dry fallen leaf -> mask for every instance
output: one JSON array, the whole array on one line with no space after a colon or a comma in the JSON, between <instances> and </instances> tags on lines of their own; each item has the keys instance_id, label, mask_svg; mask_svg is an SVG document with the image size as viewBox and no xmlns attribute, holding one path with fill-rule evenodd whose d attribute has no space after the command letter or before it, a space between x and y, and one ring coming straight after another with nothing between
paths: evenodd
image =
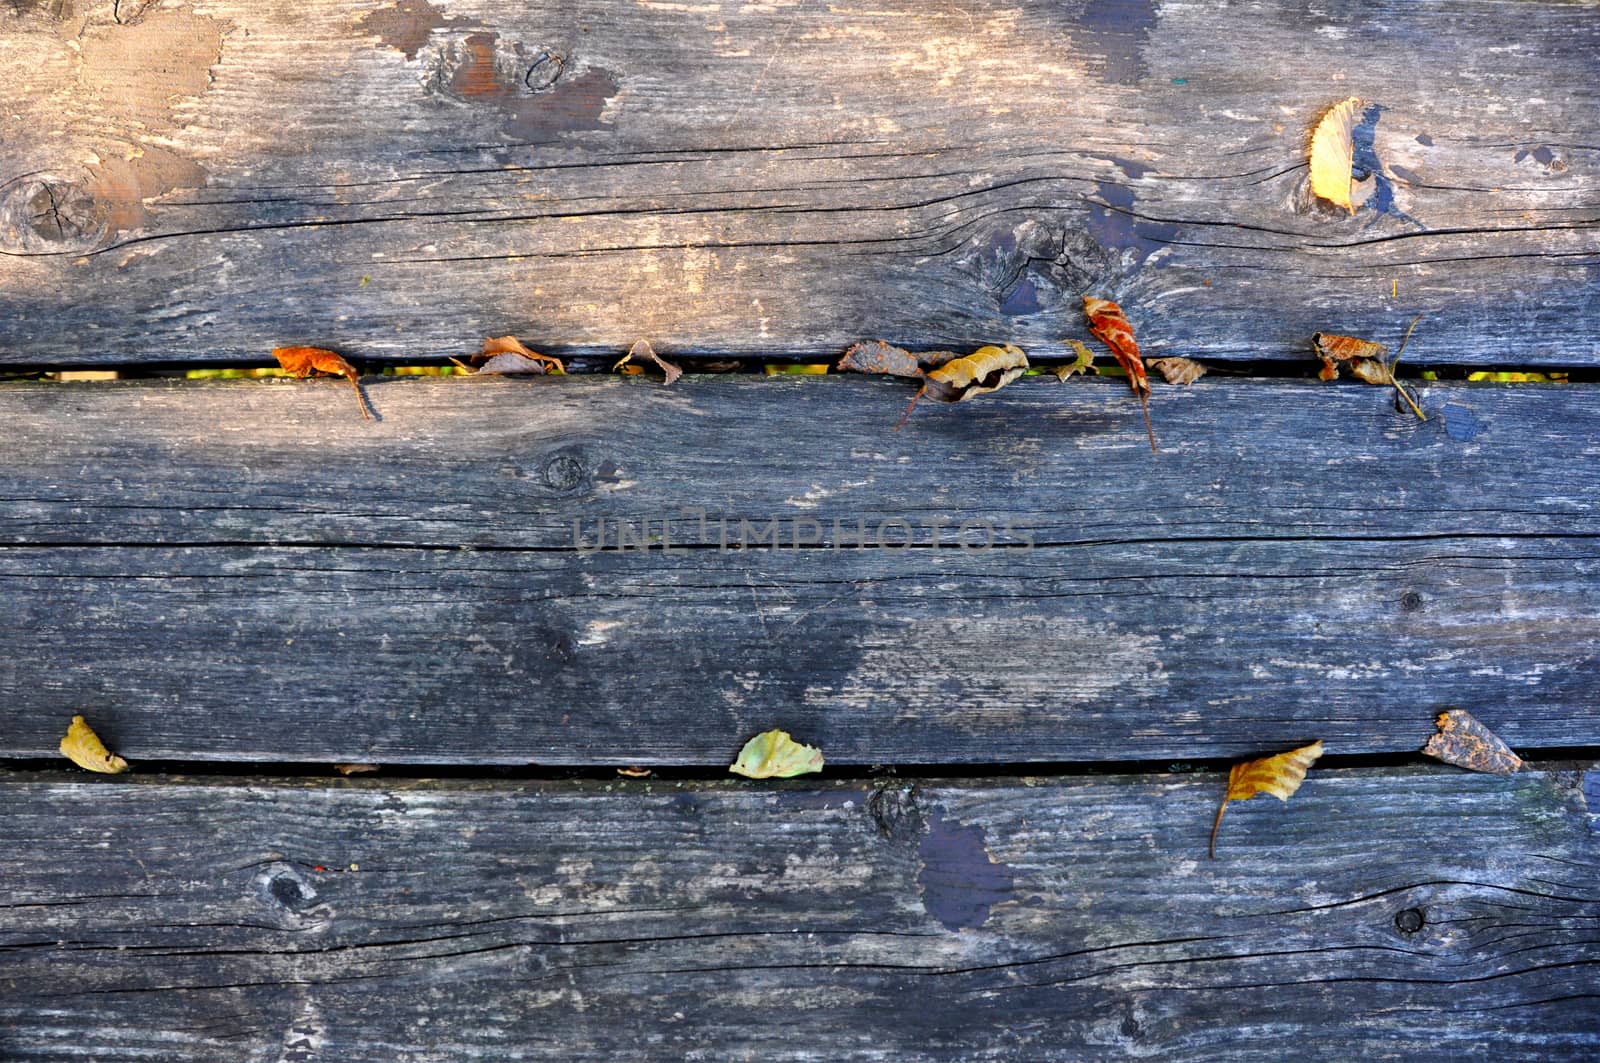
<instances>
[{"instance_id":1,"label":"dry fallen leaf","mask_svg":"<svg viewBox=\"0 0 1600 1063\"><path fill-rule=\"evenodd\" d=\"M1109 347L1127 375L1131 388L1140 399L1152 451L1158 452L1148 413L1149 385L1143 362L1131 325L1119 305L1112 301L1084 295L1083 302L1091 333Z\"/></svg>"},{"instance_id":2,"label":"dry fallen leaf","mask_svg":"<svg viewBox=\"0 0 1600 1063\"><path fill-rule=\"evenodd\" d=\"M286 372L297 378L305 378L316 372L345 377L350 381L356 393L363 417L371 421L372 414L364 394L361 390L357 373L353 366L335 352L321 348L293 346L276 348L271 352Z\"/></svg>"},{"instance_id":3,"label":"dry fallen leaf","mask_svg":"<svg viewBox=\"0 0 1600 1063\"><path fill-rule=\"evenodd\" d=\"M1437 719L1438 733L1432 736L1421 752L1425 754L1472 771L1496 774L1508 774L1520 770L1524 763L1498 736L1465 710L1455 709L1440 714Z\"/></svg>"},{"instance_id":4,"label":"dry fallen leaf","mask_svg":"<svg viewBox=\"0 0 1600 1063\"><path fill-rule=\"evenodd\" d=\"M126 760L109 752L101 740L80 715L75 715L72 719L66 734L59 743L59 751L77 765L92 772L111 774L126 772L129 766Z\"/></svg>"},{"instance_id":5,"label":"dry fallen leaf","mask_svg":"<svg viewBox=\"0 0 1600 1063\"><path fill-rule=\"evenodd\" d=\"M613 367L614 371L628 365L636 356L642 361L652 362L665 373L665 386L669 386L682 376L681 368L661 358L646 339L642 338L634 342L626 354Z\"/></svg>"},{"instance_id":6,"label":"dry fallen leaf","mask_svg":"<svg viewBox=\"0 0 1600 1063\"><path fill-rule=\"evenodd\" d=\"M1048 367L1047 371L1055 375L1059 381L1066 382L1073 374L1094 372L1094 354L1083 342L1076 340L1065 341L1075 350L1076 357L1073 362L1065 365Z\"/></svg>"},{"instance_id":7,"label":"dry fallen leaf","mask_svg":"<svg viewBox=\"0 0 1600 1063\"><path fill-rule=\"evenodd\" d=\"M1359 98L1351 97L1336 105L1327 112L1314 131L1310 152L1310 170L1312 190L1314 194L1348 210L1352 215L1355 211L1351 196L1354 151L1352 135L1361 103Z\"/></svg>"},{"instance_id":8,"label":"dry fallen leaf","mask_svg":"<svg viewBox=\"0 0 1600 1063\"><path fill-rule=\"evenodd\" d=\"M1305 777L1306 769L1323 754L1322 742L1318 740L1309 745L1285 753L1232 765L1226 793L1217 813L1211 833L1210 848L1211 858L1215 859L1215 839L1224 811L1230 801L1250 799L1260 793L1267 793L1285 801L1298 790Z\"/></svg>"},{"instance_id":9,"label":"dry fallen leaf","mask_svg":"<svg viewBox=\"0 0 1600 1063\"><path fill-rule=\"evenodd\" d=\"M847 349L835 368L840 371L890 375L911 378L923 377L923 368L917 356L902 348L893 346L881 340L858 342Z\"/></svg>"},{"instance_id":10,"label":"dry fallen leaf","mask_svg":"<svg viewBox=\"0 0 1600 1063\"><path fill-rule=\"evenodd\" d=\"M747 742L730 768L730 772L753 778L784 778L821 771L825 760L820 749L794 742L786 731L772 730L758 735Z\"/></svg>"},{"instance_id":11,"label":"dry fallen leaf","mask_svg":"<svg viewBox=\"0 0 1600 1063\"><path fill-rule=\"evenodd\" d=\"M1312 337L1314 351L1324 364L1318 375L1322 380L1331 381L1339 376L1341 366L1352 366L1358 362L1383 359L1387 352L1387 347L1378 343L1350 336L1317 332Z\"/></svg>"},{"instance_id":12,"label":"dry fallen leaf","mask_svg":"<svg viewBox=\"0 0 1600 1063\"><path fill-rule=\"evenodd\" d=\"M641 767L619 767L615 769L617 774L627 777L634 778L644 778L652 775L652 769Z\"/></svg>"},{"instance_id":13,"label":"dry fallen leaf","mask_svg":"<svg viewBox=\"0 0 1600 1063\"><path fill-rule=\"evenodd\" d=\"M955 402L966 401L978 395L994 392L1022 376L1028 368L1027 354L1012 344L1001 346L982 346L968 356L955 358L926 373L926 392L938 401Z\"/></svg>"},{"instance_id":14,"label":"dry fallen leaf","mask_svg":"<svg viewBox=\"0 0 1600 1063\"><path fill-rule=\"evenodd\" d=\"M1013 344L1001 346L988 345L979 348L970 355L959 357L947 352L932 352L916 356L926 371L921 374L925 382L913 397L896 428L896 432L905 424L918 401L926 393L940 401L961 402L976 396L996 391L1024 375L1028 367L1026 354Z\"/></svg>"},{"instance_id":15,"label":"dry fallen leaf","mask_svg":"<svg viewBox=\"0 0 1600 1063\"><path fill-rule=\"evenodd\" d=\"M481 353L474 359L483 359L472 372L476 375L549 374L565 374L564 365L559 359L530 350L513 336L485 338ZM451 359L459 366L466 368L459 360Z\"/></svg>"},{"instance_id":16,"label":"dry fallen leaf","mask_svg":"<svg viewBox=\"0 0 1600 1063\"><path fill-rule=\"evenodd\" d=\"M378 772L380 765L365 763L339 763L333 765L336 771L345 776L356 774Z\"/></svg>"},{"instance_id":17,"label":"dry fallen leaf","mask_svg":"<svg viewBox=\"0 0 1600 1063\"><path fill-rule=\"evenodd\" d=\"M1342 367L1348 368L1352 376L1370 384L1393 387L1420 420L1428 419L1415 399L1394 375L1394 370L1420 318L1420 314L1411 322L1393 359L1386 360L1387 347L1372 341L1350 336L1317 332L1312 337L1314 351L1324 364L1318 375L1324 381L1336 380Z\"/></svg>"},{"instance_id":18,"label":"dry fallen leaf","mask_svg":"<svg viewBox=\"0 0 1600 1063\"><path fill-rule=\"evenodd\" d=\"M1181 357L1165 357L1149 360L1148 366L1157 370L1169 384L1190 385L1206 374L1209 368L1196 361Z\"/></svg>"}]
</instances>

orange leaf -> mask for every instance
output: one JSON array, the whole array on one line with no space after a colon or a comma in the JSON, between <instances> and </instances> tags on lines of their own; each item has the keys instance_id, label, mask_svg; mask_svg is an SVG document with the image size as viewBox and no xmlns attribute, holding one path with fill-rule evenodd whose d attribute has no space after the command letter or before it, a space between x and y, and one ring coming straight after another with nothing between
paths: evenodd
<instances>
[{"instance_id":1,"label":"orange leaf","mask_svg":"<svg viewBox=\"0 0 1600 1063\"><path fill-rule=\"evenodd\" d=\"M1130 387L1140 398L1152 450L1157 450L1148 412L1149 385L1143 362L1131 325L1119 305L1112 301L1084 295L1083 302L1091 333L1107 345L1128 376Z\"/></svg>"},{"instance_id":2,"label":"orange leaf","mask_svg":"<svg viewBox=\"0 0 1600 1063\"><path fill-rule=\"evenodd\" d=\"M1456 709L1439 714L1436 723L1439 732L1431 737L1422 752L1427 755L1472 771L1496 774L1507 774L1520 770L1524 763L1500 738L1467 711Z\"/></svg>"},{"instance_id":3,"label":"orange leaf","mask_svg":"<svg viewBox=\"0 0 1600 1063\"><path fill-rule=\"evenodd\" d=\"M348 378L354 388L363 417L372 420L372 413L359 384L357 372L352 365L333 351L321 348L293 346L273 349L272 353L285 371L295 378L305 378L317 372Z\"/></svg>"},{"instance_id":4,"label":"orange leaf","mask_svg":"<svg viewBox=\"0 0 1600 1063\"><path fill-rule=\"evenodd\" d=\"M1228 803L1233 800L1247 800L1261 793L1268 793L1286 802L1296 791L1304 780L1307 768L1323 754L1322 742L1318 740L1309 745L1281 754L1236 764L1231 769L1226 793L1217 813L1211 833L1210 856L1215 859L1215 842L1217 831Z\"/></svg>"}]
</instances>

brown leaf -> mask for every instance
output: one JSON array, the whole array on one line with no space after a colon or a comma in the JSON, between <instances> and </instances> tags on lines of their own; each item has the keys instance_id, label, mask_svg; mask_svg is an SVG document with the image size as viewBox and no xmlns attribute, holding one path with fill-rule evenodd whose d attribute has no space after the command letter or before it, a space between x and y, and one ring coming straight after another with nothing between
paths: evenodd
<instances>
[{"instance_id":1,"label":"brown leaf","mask_svg":"<svg viewBox=\"0 0 1600 1063\"><path fill-rule=\"evenodd\" d=\"M839 371L889 375L911 378L923 377L923 369L917 357L905 349L893 346L881 340L859 342L848 348L836 366Z\"/></svg>"},{"instance_id":2,"label":"brown leaf","mask_svg":"<svg viewBox=\"0 0 1600 1063\"><path fill-rule=\"evenodd\" d=\"M1236 764L1231 769L1226 793L1217 813L1211 833L1210 856L1215 859L1215 842L1217 831L1228 803L1233 800L1247 800L1261 793L1268 793L1285 801L1297 791L1305 777L1306 769L1323 754L1322 742L1318 740L1309 745L1285 753Z\"/></svg>"},{"instance_id":3,"label":"brown leaf","mask_svg":"<svg viewBox=\"0 0 1600 1063\"><path fill-rule=\"evenodd\" d=\"M1496 774L1508 774L1520 770L1524 763L1498 736L1465 710L1455 709L1440 714L1437 719L1438 733L1431 737L1422 752L1427 755L1472 771Z\"/></svg>"},{"instance_id":4,"label":"brown leaf","mask_svg":"<svg viewBox=\"0 0 1600 1063\"><path fill-rule=\"evenodd\" d=\"M565 368L559 359L530 350L513 336L485 338L481 353L477 358L484 359L474 372L479 375L540 374L564 374Z\"/></svg>"},{"instance_id":5,"label":"brown leaf","mask_svg":"<svg viewBox=\"0 0 1600 1063\"><path fill-rule=\"evenodd\" d=\"M334 769L341 774L347 776L356 774L377 772L381 766L375 764L361 763L339 763L333 765Z\"/></svg>"},{"instance_id":6,"label":"brown leaf","mask_svg":"<svg viewBox=\"0 0 1600 1063\"><path fill-rule=\"evenodd\" d=\"M1064 382L1074 374L1094 372L1094 354L1083 342L1076 340L1065 341L1073 348L1077 356L1073 362L1064 365L1047 367L1046 371L1052 373L1060 381Z\"/></svg>"},{"instance_id":7,"label":"brown leaf","mask_svg":"<svg viewBox=\"0 0 1600 1063\"><path fill-rule=\"evenodd\" d=\"M356 393L362 414L365 419L372 420L372 413L359 384L358 375L353 366L333 351L320 348L295 346L275 348L272 352L282 368L295 378L306 378L316 372L345 377L350 381Z\"/></svg>"},{"instance_id":8,"label":"brown leaf","mask_svg":"<svg viewBox=\"0 0 1600 1063\"><path fill-rule=\"evenodd\" d=\"M1394 375L1393 368L1400 358L1420 318L1420 314L1411 322L1393 359L1386 360L1387 347L1372 341L1350 336L1318 332L1312 336L1313 348L1323 364L1319 378L1328 382L1337 378L1341 367L1347 367L1353 376L1369 384L1393 387L1419 419L1426 420L1426 416L1414 398Z\"/></svg>"},{"instance_id":9,"label":"brown leaf","mask_svg":"<svg viewBox=\"0 0 1600 1063\"><path fill-rule=\"evenodd\" d=\"M613 367L614 371L630 363L636 356L643 361L648 361L662 369L665 375L664 386L669 386L682 376L681 368L662 359L653 349L647 339L641 338L634 343L626 354Z\"/></svg>"},{"instance_id":10,"label":"brown leaf","mask_svg":"<svg viewBox=\"0 0 1600 1063\"><path fill-rule=\"evenodd\" d=\"M1148 365L1160 372L1168 384L1190 385L1206 374L1209 368L1189 358L1177 357L1166 357L1149 360Z\"/></svg>"},{"instance_id":11,"label":"brown leaf","mask_svg":"<svg viewBox=\"0 0 1600 1063\"><path fill-rule=\"evenodd\" d=\"M1148 413L1149 385L1142 358L1130 323L1119 305L1112 301L1083 295L1084 309L1092 334L1110 347L1118 362L1127 374L1130 386L1140 400L1152 451L1158 452Z\"/></svg>"},{"instance_id":12,"label":"brown leaf","mask_svg":"<svg viewBox=\"0 0 1600 1063\"><path fill-rule=\"evenodd\" d=\"M1324 380L1333 380L1339 376L1341 364L1347 366L1354 362L1375 359L1382 360L1388 349L1385 345L1351 336L1318 332L1312 338L1314 351L1324 364L1318 375Z\"/></svg>"},{"instance_id":13,"label":"brown leaf","mask_svg":"<svg viewBox=\"0 0 1600 1063\"><path fill-rule=\"evenodd\" d=\"M114 774L126 772L129 766L126 760L109 752L101 740L87 724L83 716L75 715L71 720L67 733L61 740L58 747L60 752L78 766L95 773Z\"/></svg>"},{"instance_id":14,"label":"brown leaf","mask_svg":"<svg viewBox=\"0 0 1600 1063\"><path fill-rule=\"evenodd\" d=\"M627 777L634 778L645 778L652 775L652 770L644 767L631 766L629 767L619 767L615 769L617 774Z\"/></svg>"}]
</instances>

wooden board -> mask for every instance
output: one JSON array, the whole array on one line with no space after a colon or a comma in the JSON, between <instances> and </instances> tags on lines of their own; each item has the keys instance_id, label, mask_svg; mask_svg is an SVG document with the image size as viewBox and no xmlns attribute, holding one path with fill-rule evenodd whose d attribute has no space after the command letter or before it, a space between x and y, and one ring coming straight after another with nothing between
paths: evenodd
<instances>
[{"instance_id":1,"label":"wooden board","mask_svg":"<svg viewBox=\"0 0 1600 1063\"><path fill-rule=\"evenodd\" d=\"M933 347L1013 339L1037 355L1066 354L1062 338L1084 335L1078 297L1087 290L1125 304L1149 353L1252 360L1301 358L1316 330L1359 334L1393 345L1414 313L1427 313L1407 357L1437 364L1600 364L1600 113L1593 78L1600 28L1592 3L1374 2L922 4L572 2L368 0L277 6L226 0L170 2L16 2L0 8L0 62L29 74L0 89L0 363L24 365L260 359L281 343L334 345L357 357L407 360L475 350L482 336L510 332L559 352L619 353L641 332L669 350L818 358L866 335ZM1354 215L1311 199L1305 162L1309 132L1327 109L1350 95L1368 101L1355 135L1357 170L1379 176Z\"/></svg>"},{"instance_id":2,"label":"wooden board","mask_svg":"<svg viewBox=\"0 0 1600 1063\"><path fill-rule=\"evenodd\" d=\"M0 399L16 434L0 465L7 506L0 552L0 679L13 696L8 755L51 756L67 716L83 710L132 759L724 765L750 733L784 725L844 763L965 763L1233 756L1323 738L1334 753L1417 750L1442 706L1470 707L1522 749L1600 745L1594 697L1600 589L1590 513L1596 401L1588 388L1428 388L1429 422L1399 415L1382 389L1229 383L1158 389L1154 410L1169 449L1150 455L1131 399L1117 382L1024 382L977 404L924 409L900 435L890 430L909 389L877 380L723 381L674 386L592 379L527 383L436 381L372 387L382 423L360 422L348 387L331 384L9 386ZM639 518L704 506L710 515L671 522L671 548L638 549ZM600 517L629 517L628 549L592 550ZM920 546L896 548L900 519Z\"/></svg>"},{"instance_id":3,"label":"wooden board","mask_svg":"<svg viewBox=\"0 0 1600 1063\"><path fill-rule=\"evenodd\" d=\"M1598 772L1589 769L1491 779L1440 766L1378 771L1314 771L1289 805L1263 799L1229 808L1215 862L1205 859L1206 835L1222 783L1216 775L1037 779L995 784L687 784L545 785L96 783L12 776L0 784L4 916L0 931L0 1053L9 1061L128 1059L259 1061L378 1058L420 1061L655 1058L724 1059L1281 1059L1294 1043L1337 1045L1341 1054L1453 1061L1493 1047L1504 1058L1579 1059L1600 1052Z\"/></svg>"}]
</instances>

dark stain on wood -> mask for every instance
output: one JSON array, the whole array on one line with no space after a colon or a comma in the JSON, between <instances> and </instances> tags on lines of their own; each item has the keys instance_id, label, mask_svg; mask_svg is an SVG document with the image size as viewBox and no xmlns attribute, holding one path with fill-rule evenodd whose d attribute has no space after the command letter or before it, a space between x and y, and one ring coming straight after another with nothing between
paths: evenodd
<instances>
[{"instance_id":1,"label":"dark stain on wood","mask_svg":"<svg viewBox=\"0 0 1600 1063\"><path fill-rule=\"evenodd\" d=\"M415 59L434 31L450 27L471 25L472 20L466 17L446 16L442 10L426 0L397 0L392 6L370 12L357 21L357 27L367 33L378 37L383 44L402 53L409 59Z\"/></svg>"},{"instance_id":2,"label":"dark stain on wood","mask_svg":"<svg viewBox=\"0 0 1600 1063\"><path fill-rule=\"evenodd\" d=\"M505 44L498 33L486 31L467 35L442 54L444 93L461 101L491 104L503 113L502 130L505 135L520 141L543 142L564 134L603 129L606 124L601 120L607 101L618 94L620 84L610 72L594 67L566 76L567 60L546 49L530 49L519 42Z\"/></svg>"},{"instance_id":3,"label":"dark stain on wood","mask_svg":"<svg viewBox=\"0 0 1600 1063\"><path fill-rule=\"evenodd\" d=\"M937 807L926 816L926 832L917 850L922 866L918 879L923 907L948 930L974 929L984 926L994 905L1013 899L1014 876L1009 868L994 860L986 846L982 826L960 824Z\"/></svg>"},{"instance_id":4,"label":"dark stain on wood","mask_svg":"<svg viewBox=\"0 0 1600 1063\"><path fill-rule=\"evenodd\" d=\"M1136 85L1147 72L1142 52L1151 32L1157 24L1159 10L1157 0L1091 0L1083 9L1080 21L1083 32L1073 41L1102 57L1101 76L1107 83L1121 85Z\"/></svg>"}]
</instances>

